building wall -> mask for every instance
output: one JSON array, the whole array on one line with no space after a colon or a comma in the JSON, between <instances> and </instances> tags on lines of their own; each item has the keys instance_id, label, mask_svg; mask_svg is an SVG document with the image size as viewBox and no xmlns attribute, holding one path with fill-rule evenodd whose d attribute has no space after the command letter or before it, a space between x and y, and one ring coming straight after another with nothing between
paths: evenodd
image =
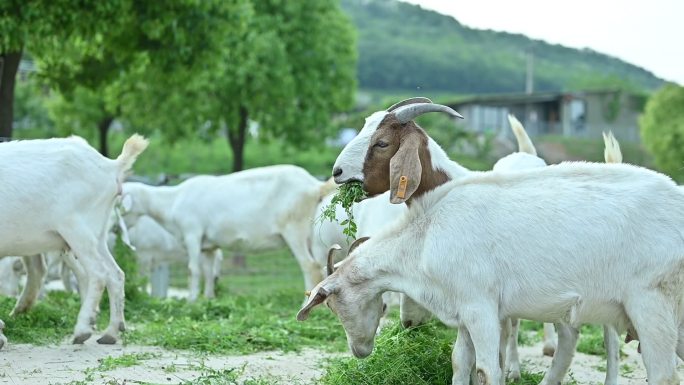
<instances>
[{"instance_id":1,"label":"building wall","mask_svg":"<svg viewBox=\"0 0 684 385\"><path fill-rule=\"evenodd\" d=\"M640 113L638 98L624 93L590 93L577 97L569 98L564 101L564 132L566 136L584 137L593 139L602 137L602 132L612 131L620 141L640 142L638 123L638 117ZM570 111L572 102L576 104L579 100L585 104L585 123L583 129L573 123Z\"/></svg>"},{"instance_id":2,"label":"building wall","mask_svg":"<svg viewBox=\"0 0 684 385\"><path fill-rule=\"evenodd\" d=\"M620 141L640 142L638 119L642 107L639 97L619 92L591 92L587 93L557 95L558 99L532 103L527 103L523 100L517 100L508 104L490 105L483 103L463 104L454 106L466 119L461 123L469 130L477 132L488 132L513 138L507 119L508 112L515 115L523 124L530 136L545 135L551 134L594 139L601 139L602 132L611 130Z\"/></svg>"}]
</instances>

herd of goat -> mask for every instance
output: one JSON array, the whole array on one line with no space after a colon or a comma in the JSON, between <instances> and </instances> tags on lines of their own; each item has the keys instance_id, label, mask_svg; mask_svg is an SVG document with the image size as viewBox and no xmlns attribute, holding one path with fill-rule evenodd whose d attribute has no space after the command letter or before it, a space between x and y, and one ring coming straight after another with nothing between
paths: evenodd
<instances>
[{"instance_id":1,"label":"herd of goat","mask_svg":"<svg viewBox=\"0 0 684 385\"><path fill-rule=\"evenodd\" d=\"M516 335L520 318L545 322L544 353L554 357L541 384L560 384L571 363L582 323L603 324L607 358L606 384L617 384L620 333L638 341L650 385L678 384L677 357L684 358L684 191L667 176L647 169L622 163L619 147L612 136L606 136L606 163L568 162L549 166L540 158L520 122L509 117L520 150L499 160L491 171L471 171L451 160L414 120L423 113L442 112L461 119L457 112L424 98L410 98L369 116L361 132L340 152L333 169L333 178L323 183L298 166L282 165L259 168L222 176L195 176L175 186L153 186L123 180L149 142L136 134L127 140L118 159L106 159L79 137L0 143L0 256L23 256L0 259L1 291L11 295L16 292L19 272L26 271L26 282L11 314L27 311L39 297L49 259L74 272L82 300L72 342L81 344L94 333L93 324L104 289L109 291L110 322L97 342L111 345L124 329L124 274L111 255L112 228L120 227L124 240L135 248L143 266L166 260L185 260L189 269L189 300L198 298L203 277L205 297L213 297L224 249L252 252L288 246L300 265L309 294L296 318L304 321L315 306L326 303L342 322L352 354L364 358L372 352L377 330L389 304L399 295L401 323L407 327L423 323L433 316L459 331L452 355L453 384L503 384L506 378L520 378ZM370 197L353 206L359 237L349 247L338 223L315 221L340 184L360 181ZM7 342L0 322L0 348ZM335 253L348 256L335 264ZM339 208L337 218L347 215Z\"/></svg>"}]
</instances>

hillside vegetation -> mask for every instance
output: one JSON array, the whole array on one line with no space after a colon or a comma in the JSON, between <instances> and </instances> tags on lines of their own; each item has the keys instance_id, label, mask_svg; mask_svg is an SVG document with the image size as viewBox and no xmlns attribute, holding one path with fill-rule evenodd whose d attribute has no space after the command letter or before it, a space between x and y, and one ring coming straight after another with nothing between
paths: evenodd
<instances>
[{"instance_id":1,"label":"hillside vegetation","mask_svg":"<svg viewBox=\"0 0 684 385\"><path fill-rule=\"evenodd\" d=\"M535 59L535 91L569 90L618 86L643 91L654 90L664 82L647 70L606 55L586 49L578 50L531 39L523 35L468 28L451 17L395 0L342 0L342 6L358 29L358 80L361 88L375 90L393 90L448 91L454 93L524 92L526 65L526 50L533 49Z\"/></svg>"}]
</instances>

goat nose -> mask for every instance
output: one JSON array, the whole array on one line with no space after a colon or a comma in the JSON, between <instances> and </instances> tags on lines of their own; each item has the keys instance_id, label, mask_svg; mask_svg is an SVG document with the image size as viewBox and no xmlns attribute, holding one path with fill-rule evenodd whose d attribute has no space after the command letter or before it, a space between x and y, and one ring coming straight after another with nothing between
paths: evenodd
<instances>
[{"instance_id":1,"label":"goat nose","mask_svg":"<svg viewBox=\"0 0 684 385\"><path fill-rule=\"evenodd\" d=\"M333 171L333 177L337 177L341 175L343 171L340 167L335 167Z\"/></svg>"}]
</instances>

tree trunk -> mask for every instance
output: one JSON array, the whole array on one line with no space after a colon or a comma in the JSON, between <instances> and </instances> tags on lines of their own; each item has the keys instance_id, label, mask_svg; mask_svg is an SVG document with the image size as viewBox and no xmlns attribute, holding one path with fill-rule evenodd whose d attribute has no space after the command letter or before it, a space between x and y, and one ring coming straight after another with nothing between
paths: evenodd
<instances>
[{"instance_id":1,"label":"tree trunk","mask_svg":"<svg viewBox=\"0 0 684 385\"><path fill-rule=\"evenodd\" d=\"M114 117L107 115L101 119L98 123L99 137L99 151L103 156L108 157L108 132Z\"/></svg>"},{"instance_id":2,"label":"tree trunk","mask_svg":"<svg viewBox=\"0 0 684 385\"><path fill-rule=\"evenodd\" d=\"M244 147L246 139L246 135L248 119L248 111L244 106L240 106L240 120L237 128L237 132L235 132L229 128L228 131L228 139L233 155L233 172L241 171L243 169L244 155Z\"/></svg>"},{"instance_id":3,"label":"tree trunk","mask_svg":"<svg viewBox=\"0 0 684 385\"><path fill-rule=\"evenodd\" d=\"M0 54L0 141L4 138L8 139L12 137L13 109L15 82L20 60L23 52L21 51Z\"/></svg>"}]
</instances>

